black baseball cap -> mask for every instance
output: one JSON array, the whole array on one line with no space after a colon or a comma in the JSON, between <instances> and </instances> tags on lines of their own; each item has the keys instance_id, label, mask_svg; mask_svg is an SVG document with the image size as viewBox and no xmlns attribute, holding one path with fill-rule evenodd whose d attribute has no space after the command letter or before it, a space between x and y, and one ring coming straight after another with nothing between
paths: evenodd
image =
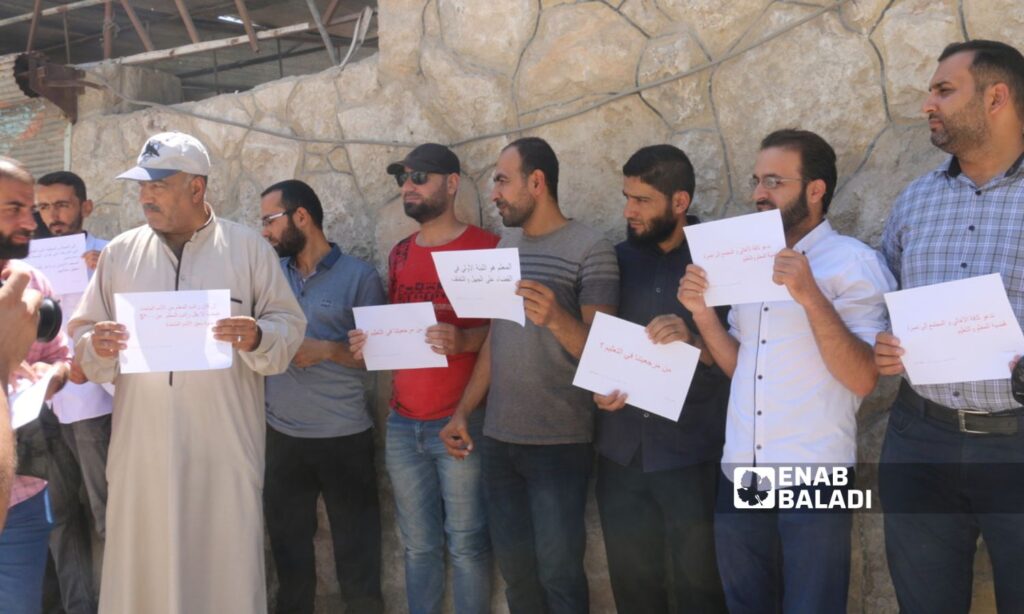
<instances>
[{"instance_id":1,"label":"black baseball cap","mask_svg":"<svg viewBox=\"0 0 1024 614\"><path fill-rule=\"evenodd\" d=\"M435 143L425 143L414 148L403 160L389 164L387 168L387 174L396 175L403 172L406 166L415 171L422 171L446 174L455 173L460 173L461 168L459 159L448 147Z\"/></svg>"}]
</instances>

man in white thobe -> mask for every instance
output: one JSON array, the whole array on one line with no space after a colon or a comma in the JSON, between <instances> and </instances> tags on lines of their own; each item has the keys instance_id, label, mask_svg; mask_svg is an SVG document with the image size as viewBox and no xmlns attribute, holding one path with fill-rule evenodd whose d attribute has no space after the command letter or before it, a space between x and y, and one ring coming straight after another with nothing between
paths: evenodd
<instances>
[{"instance_id":1,"label":"man in white thobe","mask_svg":"<svg viewBox=\"0 0 1024 614\"><path fill-rule=\"evenodd\" d=\"M282 273L276 254L258 233L242 225L217 218L205 198L210 162L201 142L183 133L161 133L147 140L136 166L118 177L140 181L140 201L148 223L117 236L103 252L90 284L69 325L83 369L91 382L115 382L114 415L107 471L108 482L107 537L100 596L100 611L106 614L261 614L266 611L261 500L265 438L263 377L284 372L304 337L305 319ZM119 292L229 289L233 316L219 321L210 334L232 345L236 353L230 369L134 374L119 374L118 357L128 337L125 327L117 322L113 297Z\"/></svg>"}]
</instances>

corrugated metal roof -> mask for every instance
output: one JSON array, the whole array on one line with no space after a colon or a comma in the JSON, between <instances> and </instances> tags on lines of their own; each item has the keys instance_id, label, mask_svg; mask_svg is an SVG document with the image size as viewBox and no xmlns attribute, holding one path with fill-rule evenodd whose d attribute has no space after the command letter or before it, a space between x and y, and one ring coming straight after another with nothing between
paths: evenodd
<instances>
[{"instance_id":1,"label":"corrugated metal roof","mask_svg":"<svg viewBox=\"0 0 1024 614\"><path fill-rule=\"evenodd\" d=\"M14 79L14 62L18 53L0 57L0 154L18 159L36 176L65 168L65 141L67 134L68 121L56 106L40 97L30 98L24 94Z\"/></svg>"}]
</instances>

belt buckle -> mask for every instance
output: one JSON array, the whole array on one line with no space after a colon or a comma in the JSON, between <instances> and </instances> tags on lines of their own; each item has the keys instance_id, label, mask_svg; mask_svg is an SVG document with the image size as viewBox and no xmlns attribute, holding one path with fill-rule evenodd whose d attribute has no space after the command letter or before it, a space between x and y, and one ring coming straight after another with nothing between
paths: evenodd
<instances>
[{"instance_id":1,"label":"belt buckle","mask_svg":"<svg viewBox=\"0 0 1024 614\"><path fill-rule=\"evenodd\" d=\"M966 434L979 434L983 435L992 434L988 431L983 431L968 429L966 426L966 416L971 415L988 415L989 412L959 409L957 411L959 431Z\"/></svg>"}]
</instances>

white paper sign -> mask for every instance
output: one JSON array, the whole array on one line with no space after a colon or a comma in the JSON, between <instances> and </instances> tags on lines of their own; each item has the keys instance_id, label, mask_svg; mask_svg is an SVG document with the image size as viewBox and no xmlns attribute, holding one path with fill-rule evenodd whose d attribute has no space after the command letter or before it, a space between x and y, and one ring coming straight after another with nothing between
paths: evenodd
<instances>
[{"instance_id":1,"label":"white paper sign","mask_svg":"<svg viewBox=\"0 0 1024 614\"><path fill-rule=\"evenodd\" d=\"M17 429L37 419L44 403L47 390L51 380L57 370L52 366L42 377L32 384L27 380L20 380L20 386L14 393L9 396L9 404L13 429Z\"/></svg>"},{"instance_id":2,"label":"white paper sign","mask_svg":"<svg viewBox=\"0 0 1024 614\"><path fill-rule=\"evenodd\" d=\"M367 340L363 350L363 357L368 371L444 367L448 366L447 357L434 352L426 340L426 329L437 323L433 305L429 302L420 302L377 306L353 307L356 328L365 332Z\"/></svg>"},{"instance_id":3,"label":"white paper sign","mask_svg":"<svg viewBox=\"0 0 1024 614\"><path fill-rule=\"evenodd\" d=\"M443 288L458 317L463 318L494 318L510 320L525 326L525 315L523 298L515 294L516 284L521 278L518 248L502 248L496 249L443 251L431 253Z\"/></svg>"},{"instance_id":4,"label":"white paper sign","mask_svg":"<svg viewBox=\"0 0 1024 614\"><path fill-rule=\"evenodd\" d=\"M604 395L616 390L628 394L627 403L674 421L678 420L698 363L700 350L683 342L664 344L653 344L642 326L598 312L593 322L572 385Z\"/></svg>"},{"instance_id":5,"label":"white paper sign","mask_svg":"<svg viewBox=\"0 0 1024 614\"><path fill-rule=\"evenodd\" d=\"M83 293L88 284L88 271L82 255L86 252L85 233L78 233L71 235L31 240L29 256L24 260L44 273L57 295Z\"/></svg>"},{"instance_id":6,"label":"white paper sign","mask_svg":"<svg viewBox=\"0 0 1024 614\"><path fill-rule=\"evenodd\" d=\"M233 348L230 343L215 340L211 329L218 320L231 316L229 289L222 290L114 293L117 322L126 325L128 334L127 348L119 353L120 370L121 374L179 371L214 370L231 367L233 360Z\"/></svg>"},{"instance_id":7,"label":"white paper sign","mask_svg":"<svg viewBox=\"0 0 1024 614\"><path fill-rule=\"evenodd\" d=\"M693 262L705 270L709 286L704 296L707 306L730 305L757 302L792 300L787 288L772 281L774 258L786 245L780 211L772 210L683 227Z\"/></svg>"},{"instance_id":8,"label":"white paper sign","mask_svg":"<svg viewBox=\"0 0 1024 614\"><path fill-rule=\"evenodd\" d=\"M893 292L885 294L893 331L905 351L902 360L910 380L915 385L952 383L968 381L1010 379L1008 365L1015 355L1024 353L1024 335L1010 305L1000 273Z\"/></svg>"}]
</instances>

